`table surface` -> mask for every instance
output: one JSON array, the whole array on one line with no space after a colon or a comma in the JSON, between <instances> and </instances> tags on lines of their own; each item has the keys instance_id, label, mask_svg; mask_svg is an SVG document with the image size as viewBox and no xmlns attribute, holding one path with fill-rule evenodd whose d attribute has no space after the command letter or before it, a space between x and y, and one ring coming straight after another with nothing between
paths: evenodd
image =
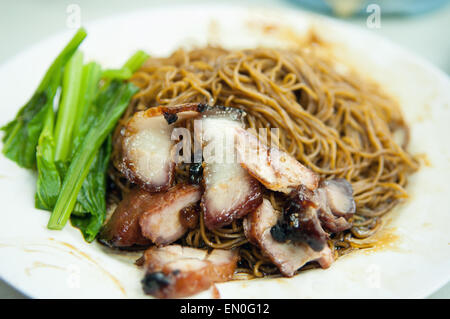
<instances>
[{"instance_id":1,"label":"table surface","mask_svg":"<svg viewBox=\"0 0 450 319\"><path fill-rule=\"evenodd\" d=\"M98 19L107 16L156 6L192 3L211 3L211 0L188 1L184 0L84 0L71 1L28 0L10 2L0 1L0 37L5 44L0 52L0 64L5 63L9 58L48 37L66 29L67 6L72 3L79 4L82 23ZM450 4L436 11L413 17L384 17L381 8L381 27L372 31L392 40L396 43L423 57L448 74L450 74ZM285 6L296 9L295 1L291 0L229 0L225 3L246 4L264 6ZM25 296L0 279L0 298L24 298ZM442 288L428 298L450 298L450 282ZM347 19L348 22L361 27L366 27L366 17L360 17Z\"/></svg>"}]
</instances>

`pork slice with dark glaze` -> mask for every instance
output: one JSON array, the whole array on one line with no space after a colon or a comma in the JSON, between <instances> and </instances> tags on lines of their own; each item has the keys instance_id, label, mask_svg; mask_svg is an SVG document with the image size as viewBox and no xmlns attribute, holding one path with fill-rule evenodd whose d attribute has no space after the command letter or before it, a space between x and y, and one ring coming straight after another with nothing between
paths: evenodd
<instances>
[{"instance_id":1,"label":"pork slice with dark glaze","mask_svg":"<svg viewBox=\"0 0 450 319\"><path fill-rule=\"evenodd\" d=\"M328 203L326 192L327 191L319 187L315 194L315 200L318 206L317 215L320 220L322 226L328 231L332 233L340 232L351 228L351 223L347 221L345 217L341 216L337 216L333 214Z\"/></svg>"},{"instance_id":2,"label":"pork slice with dark glaze","mask_svg":"<svg viewBox=\"0 0 450 319\"><path fill-rule=\"evenodd\" d=\"M174 141L170 140L174 122L180 119L184 119L195 116L205 108L204 104L196 103L192 103L173 106L169 107L165 106L154 107L150 108L145 111L137 112L132 117L122 131L122 143L121 147L122 157L117 165L119 170L132 182L137 184L151 192L156 192L167 190L171 185L173 180L175 167L174 148Z\"/></svg>"},{"instance_id":3,"label":"pork slice with dark glaze","mask_svg":"<svg viewBox=\"0 0 450 319\"><path fill-rule=\"evenodd\" d=\"M178 184L165 192L157 193L152 195L151 203L139 219L142 235L150 240L157 245L166 245L175 241L185 234L188 228L183 224L180 218L180 212L185 208L193 205L201 199L201 192L200 187L196 185Z\"/></svg>"},{"instance_id":4,"label":"pork slice with dark glaze","mask_svg":"<svg viewBox=\"0 0 450 319\"><path fill-rule=\"evenodd\" d=\"M335 216L344 217L347 219L351 217L355 213L356 209L356 205L353 196L353 189L350 183L346 180L342 178L327 180L320 182L320 188L326 192L327 204L331 211Z\"/></svg>"},{"instance_id":5,"label":"pork slice with dark glaze","mask_svg":"<svg viewBox=\"0 0 450 319\"><path fill-rule=\"evenodd\" d=\"M123 199L118 205L110 218L99 234L99 241L111 247L124 248L130 248L142 246L147 246L151 244L150 240L143 236L140 228L139 221L140 216L146 211L151 204L152 198L152 194L142 189L132 189Z\"/></svg>"},{"instance_id":6,"label":"pork slice with dark glaze","mask_svg":"<svg viewBox=\"0 0 450 319\"><path fill-rule=\"evenodd\" d=\"M243 127L243 123L235 116L230 112L222 112L218 114L209 111L202 117L202 140L204 148L204 163L203 176L204 192L201 203L204 214L204 219L206 227L210 229L215 229L231 223L236 219L241 218L254 209L259 206L262 200L262 191L259 183L244 170L236 160L234 153L234 132L233 128L239 127Z\"/></svg>"},{"instance_id":7,"label":"pork slice with dark glaze","mask_svg":"<svg viewBox=\"0 0 450 319\"><path fill-rule=\"evenodd\" d=\"M293 190L302 185L311 190L317 189L319 179L318 175L303 165L289 154L274 146L269 147L254 135L242 128L235 128L236 138L236 148L241 165L254 177L258 180L267 188L271 190L285 193L289 193Z\"/></svg>"},{"instance_id":8,"label":"pork slice with dark glaze","mask_svg":"<svg viewBox=\"0 0 450 319\"><path fill-rule=\"evenodd\" d=\"M297 270L309 262L316 261L320 264L322 268L328 268L333 261L333 256L331 250L327 245L321 250L317 252L310 248L309 244L289 242L282 243L277 241L272 237L271 232L272 227L275 226L281 217L281 213L274 210L269 200L264 199L262 204L256 210L245 217L243 225L245 234L248 240L253 244L258 246L262 251L278 268L283 275L290 277L294 275Z\"/></svg>"},{"instance_id":9,"label":"pork slice with dark glaze","mask_svg":"<svg viewBox=\"0 0 450 319\"><path fill-rule=\"evenodd\" d=\"M283 219L272 229L272 233L277 241L284 242L288 240L305 243L309 245L314 251L320 251L327 243L329 237L329 233L337 233L351 228L352 224L347 219L353 215L355 211L355 203L352 194L352 189L350 183L343 179L321 181L320 187L313 191L309 190L302 186L291 192L283 210Z\"/></svg>"},{"instance_id":10,"label":"pork slice with dark glaze","mask_svg":"<svg viewBox=\"0 0 450 319\"><path fill-rule=\"evenodd\" d=\"M323 230L319 217L316 204L305 194L306 190L303 192L298 192L291 195L286 207L284 209L284 216L285 228L284 232L288 235L288 239L298 242L302 242L308 244L314 251L321 251L327 244L327 240L329 239L329 235Z\"/></svg>"},{"instance_id":11,"label":"pork slice with dark glaze","mask_svg":"<svg viewBox=\"0 0 450 319\"><path fill-rule=\"evenodd\" d=\"M313 199L318 207L318 216L324 228L330 232L335 233L343 231L351 228L351 223L347 220L355 213L356 205L353 196L353 191L350 183L344 179L333 179L331 180L326 180L321 182L319 188L315 190Z\"/></svg>"},{"instance_id":12,"label":"pork slice with dark glaze","mask_svg":"<svg viewBox=\"0 0 450 319\"><path fill-rule=\"evenodd\" d=\"M175 298L186 297L200 292L209 288L213 283L226 281L231 279L235 270L237 265L238 255L237 250L223 250L215 249L209 253L205 250L198 249L176 245L171 245L164 247L153 247L147 250L144 255L144 266L146 269L146 274L142 282L145 293L160 298Z\"/></svg>"}]
</instances>

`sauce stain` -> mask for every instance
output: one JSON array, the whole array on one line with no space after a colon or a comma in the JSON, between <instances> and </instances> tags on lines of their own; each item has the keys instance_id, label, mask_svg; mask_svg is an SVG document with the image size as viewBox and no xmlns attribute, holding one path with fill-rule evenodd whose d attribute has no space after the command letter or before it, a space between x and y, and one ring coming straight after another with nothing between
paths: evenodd
<instances>
[{"instance_id":1,"label":"sauce stain","mask_svg":"<svg viewBox=\"0 0 450 319\"><path fill-rule=\"evenodd\" d=\"M66 270L65 268L60 266L48 264L37 261L35 262L33 262L32 266L26 268L25 271L28 276L32 275L31 274L31 271L40 268L50 268L62 270Z\"/></svg>"},{"instance_id":2,"label":"sauce stain","mask_svg":"<svg viewBox=\"0 0 450 319\"><path fill-rule=\"evenodd\" d=\"M431 114L431 108L429 104L425 104L423 107L423 110L416 116L415 121L419 122L419 123L423 122L427 120L431 120L432 118L430 114Z\"/></svg>"},{"instance_id":3,"label":"sauce stain","mask_svg":"<svg viewBox=\"0 0 450 319\"><path fill-rule=\"evenodd\" d=\"M390 228L388 229L383 229L381 230L367 241L361 241L361 245L367 247L361 247L364 254L369 254L377 251L386 250L399 250L397 245L401 237L395 232L397 228Z\"/></svg>"},{"instance_id":4,"label":"sauce stain","mask_svg":"<svg viewBox=\"0 0 450 319\"><path fill-rule=\"evenodd\" d=\"M313 44L317 44L324 47L330 44L322 40L315 28L317 28L314 25L310 26L306 32L299 32L293 29L291 26L257 20L250 20L246 22L247 29L254 31L259 34L275 39L274 40L281 41L286 44L298 48Z\"/></svg>"},{"instance_id":5,"label":"sauce stain","mask_svg":"<svg viewBox=\"0 0 450 319\"><path fill-rule=\"evenodd\" d=\"M68 253L73 256L82 260L87 260L91 264L95 266L105 275L110 279L121 292L125 296L127 295L125 290L118 279L111 274L107 271L101 266L91 257L87 254L80 250L74 246L68 243L56 240L50 237L49 240L50 241L64 247L64 249L59 249L61 252ZM35 253L48 253L48 252L35 249L31 249L26 247L33 246L45 246L58 249L59 248L57 246L46 244L37 243L25 244L16 244L0 243L0 248L7 247L12 247L20 249L26 252ZM47 264L39 262L34 262L32 266L25 269L26 274L29 275L31 274L31 270L38 268L48 267L65 270L65 268L59 266Z\"/></svg>"},{"instance_id":6,"label":"sauce stain","mask_svg":"<svg viewBox=\"0 0 450 319\"><path fill-rule=\"evenodd\" d=\"M126 292L119 280L107 271L101 266L91 257L74 246L68 243L60 241L58 241L53 238L48 239L58 244L66 247L70 249L69 253L76 257L83 257L91 263L93 264L104 274L117 286L124 296L126 296Z\"/></svg>"},{"instance_id":7,"label":"sauce stain","mask_svg":"<svg viewBox=\"0 0 450 319\"><path fill-rule=\"evenodd\" d=\"M42 251L38 250L26 248L25 247L11 244L0 243L0 248L10 247L17 248L18 248L24 251L24 252L37 253L41 252Z\"/></svg>"}]
</instances>

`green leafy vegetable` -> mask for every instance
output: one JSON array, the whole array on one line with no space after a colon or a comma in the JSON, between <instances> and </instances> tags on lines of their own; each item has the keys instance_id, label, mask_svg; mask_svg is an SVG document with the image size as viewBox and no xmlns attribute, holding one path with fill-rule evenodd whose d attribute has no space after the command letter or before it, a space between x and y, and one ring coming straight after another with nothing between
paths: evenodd
<instances>
[{"instance_id":1,"label":"green leafy vegetable","mask_svg":"<svg viewBox=\"0 0 450 319\"><path fill-rule=\"evenodd\" d=\"M9 158L15 161L21 166L29 168L37 168L38 175L35 199L35 206L52 212L48 225L49 229L62 229L70 217L72 224L80 229L86 241L90 242L95 239L105 219L106 213L106 178L112 146L111 139L111 132L128 105L131 98L138 90L133 84L125 82L142 64L149 56L142 51L138 51L119 69L110 69L102 72L100 65L94 62L83 65L83 54L76 50L86 35L85 29L80 29L51 65L33 96L17 114L15 119L1 129L5 131L3 152ZM59 89L62 95L55 115L54 108L56 97Z\"/></svg>"},{"instance_id":2,"label":"green leafy vegetable","mask_svg":"<svg viewBox=\"0 0 450 319\"><path fill-rule=\"evenodd\" d=\"M80 98L79 107L74 120L73 142L72 147L72 152L73 154L77 147L83 140L87 131L90 127L91 123L87 123L88 118L92 115L94 107L92 104L98 92L99 86L99 82L101 75L101 69L100 65L94 62L84 65L83 70L80 91Z\"/></svg>"},{"instance_id":3,"label":"green leafy vegetable","mask_svg":"<svg viewBox=\"0 0 450 319\"><path fill-rule=\"evenodd\" d=\"M82 83L83 56L81 52L76 52L69 61L64 72L62 87L62 95L61 102L58 109L57 118L54 135L55 141L55 160L63 162L68 160L70 155L70 148L72 144L72 134L79 107L80 102L79 100L81 81Z\"/></svg>"},{"instance_id":4,"label":"green leafy vegetable","mask_svg":"<svg viewBox=\"0 0 450 319\"><path fill-rule=\"evenodd\" d=\"M54 207L60 191L62 181L66 172L75 148L81 141L83 136L79 134L81 122L85 119L87 110L92 103L98 88L98 84L100 79L101 69L99 64L92 62L85 65L82 70L80 87L80 91L77 98L77 104L72 106L72 114L71 121L73 121L73 145L69 159L64 161L54 161L55 143L53 135L53 128L54 114L51 112L52 121L47 125L45 125L40 137L37 152L37 156L38 178L35 204L37 208L43 209L51 211ZM67 66L67 72L74 72Z\"/></svg>"},{"instance_id":5,"label":"green leafy vegetable","mask_svg":"<svg viewBox=\"0 0 450 319\"><path fill-rule=\"evenodd\" d=\"M40 135L36 153L38 176L36 193L35 198L35 206L38 208L48 210L52 210L58 197L61 185L61 179L60 174L54 161L54 141L53 137L54 115L53 108L47 108L47 113L43 129Z\"/></svg>"},{"instance_id":6,"label":"green leafy vegetable","mask_svg":"<svg viewBox=\"0 0 450 319\"><path fill-rule=\"evenodd\" d=\"M101 66L97 63L91 62L83 66L82 78L80 90L80 103L77 115L74 121L74 131L73 133L74 137L77 137L79 133L81 125L94 100L99 88L99 82L101 75Z\"/></svg>"},{"instance_id":7,"label":"green leafy vegetable","mask_svg":"<svg viewBox=\"0 0 450 319\"><path fill-rule=\"evenodd\" d=\"M106 216L106 206L105 202L106 194L106 177L111 149L111 137L109 136L97 154L93 162L78 194L76 203L70 218L72 225L80 229L86 241L90 242L94 240L100 230ZM74 136L74 150L83 142L87 133L93 127L103 111L102 108L107 101L108 95L102 95L107 99L103 100L100 96L94 104L88 98L93 95L87 93L85 99L85 110L80 118L80 125L75 125ZM102 90L106 89L111 81L115 79L123 80L129 78L141 65L148 57L143 51L138 51L127 61L121 69L106 70L101 73L101 77L105 80L104 86ZM90 89L99 87L92 84L97 83L100 72L100 67L93 65L86 65L83 70L83 79L85 78L85 72L91 75L86 77L91 80L94 83L87 85ZM83 83L88 81L82 80Z\"/></svg>"},{"instance_id":8,"label":"green leafy vegetable","mask_svg":"<svg viewBox=\"0 0 450 319\"><path fill-rule=\"evenodd\" d=\"M62 229L68 220L76 202L78 194L88 173L96 154L107 137L113 129L116 123L127 107L130 99L138 90L133 84L114 80L108 86L105 90L101 91L94 104L101 107L101 111L94 125L87 134L83 142L76 150L67 172L57 201L48 224L48 228L53 229Z\"/></svg>"},{"instance_id":9,"label":"green leafy vegetable","mask_svg":"<svg viewBox=\"0 0 450 319\"><path fill-rule=\"evenodd\" d=\"M16 118L1 128L5 133L3 140L4 143L2 152L10 159L16 162L19 166L27 168L36 168L36 149L40 135L47 117L49 113L48 109L53 107L53 101L61 81L61 73L63 68L86 36L85 30L81 27L73 38L56 58L49 68L37 89L31 98L17 113Z\"/></svg>"},{"instance_id":10,"label":"green leafy vegetable","mask_svg":"<svg viewBox=\"0 0 450 319\"><path fill-rule=\"evenodd\" d=\"M101 77L108 80L119 79L125 80L131 77L134 72L139 68L140 68L144 61L148 59L149 55L143 51L139 50L132 55L120 69L110 69L104 70Z\"/></svg>"},{"instance_id":11,"label":"green leafy vegetable","mask_svg":"<svg viewBox=\"0 0 450 319\"><path fill-rule=\"evenodd\" d=\"M111 151L111 134L103 144L96 156L91 166L88 174L77 197L77 203L80 207L80 211L85 213L71 215L71 224L80 229L86 241L91 242L95 239L105 219L106 213L106 205L105 201L106 193L106 177Z\"/></svg>"},{"instance_id":12,"label":"green leafy vegetable","mask_svg":"<svg viewBox=\"0 0 450 319\"><path fill-rule=\"evenodd\" d=\"M149 55L144 52L145 51L139 50L130 57L124 65L123 68L127 68L128 69L133 73L139 69L142 65L149 57Z\"/></svg>"},{"instance_id":13,"label":"green leafy vegetable","mask_svg":"<svg viewBox=\"0 0 450 319\"><path fill-rule=\"evenodd\" d=\"M120 69L108 69L102 72L102 78L111 79L120 79L125 80L131 77L132 73L129 68L124 68Z\"/></svg>"}]
</instances>

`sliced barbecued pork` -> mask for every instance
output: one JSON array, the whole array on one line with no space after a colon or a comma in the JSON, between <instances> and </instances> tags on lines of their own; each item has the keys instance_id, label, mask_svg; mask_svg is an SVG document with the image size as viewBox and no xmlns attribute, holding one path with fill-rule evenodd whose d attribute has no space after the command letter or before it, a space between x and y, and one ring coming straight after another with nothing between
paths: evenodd
<instances>
[{"instance_id":1,"label":"sliced barbecued pork","mask_svg":"<svg viewBox=\"0 0 450 319\"><path fill-rule=\"evenodd\" d=\"M101 231L98 238L100 242L108 246L118 248L136 248L148 246L151 244L150 240L142 235L141 228L139 225L139 218L148 208L151 203L152 194L142 189L132 189L129 193L125 195L121 202L117 206L113 213Z\"/></svg>"},{"instance_id":2,"label":"sliced barbecued pork","mask_svg":"<svg viewBox=\"0 0 450 319\"><path fill-rule=\"evenodd\" d=\"M108 221L99 234L99 241L111 247L122 248L130 248L150 245L151 241L143 236L140 228L139 221L140 216L146 211L151 204L152 198L152 194L142 189L132 189L129 193L125 195L123 199L118 205Z\"/></svg>"},{"instance_id":3,"label":"sliced barbecued pork","mask_svg":"<svg viewBox=\"0 0 450 319\"><path fill-rule=\"evenodd\" d=\"M347 219L351 217L355 211L355 203L352 194L353 192L350 183L344 179L321 181L320 187L313 191L311 191L302 186L290 194L286 205L283 211L283 218L272 230L272 234L277 241L283 242L289 240L308 244L314 251L320 251L326 246L329 235L326 231L330 233L337 233L351 228L351 224Z\"/></svg>"},{"instance_id":4,"label":"sliced barbecued pork","mask_svg":"<svg viewBox=\"0 0 450 319\"><path fill-rule=\"evenodd\" d=\"M236 148L241 165L254 177L264 185L268 189L285 193L289 193L293 190L302 185L311 190L317 189L319 179L318 175L303 165L289 154L281 150L275 146L269 147L255 136L241 127L235 128L237 141Z\"/></svg>"},{"instance_id":5,"label":"sliced barbecued pork","mask_svg":"<svg viewBox=\"0 0 450 319\"><path fill-rule=\"evenodd\" d=\"M280 232L275 232L276 228L272 231L272 233L276 239L281 239L276 237L278 234L284 233L287 239L308 244L314 251L321 251L326 246L329 236L323 229L317 211L317 205L314 201L314 193L301 185L300 189L290 195L286 205L283 210L284 223L281 224L282 228Z\"/></svg>"},{"instance_id":6,"label":"sliced barbecued pork","mask_svg":"<svg viewBox=\"0 0 450 319\"><path fill-rule=\"evenodd\" d=\"M200 187L196 185L179 184L164 192L152 194L151 203L140 217L139 222L141 229L142 235L150 240L157 245L166 245L175 241L185 234L188 229L182 221L181 211L186 208L194 205L201 199L201 192Z\"/></svg>"},{"instance_id":7,"label":"sliced barbecued pork","mask_svg":"<svg viewBox=\"0 0 450 319\"><path fill-rule=\"evenodd\" d=\"M236 160L234 153L234 128L240 128L244 126L242 119L243 113L238 109L219 107L205 111L202 115L201 122L201 136L196 136L202 140L204 161L203 176L204 192L201 203L204 214L204 219L206 227L210 229L215 229L231 223L234 220L242 217L259 206L262 200L262 191L259 183L244 170Z\"/></svg>"},{"instance_id":8,"label":"sliced barbecued pork","mask_svg":"<svg viewBox=\"0 0 450 319\"><path fill-rule=\"evenodd\" d=\"M328 206L333 214L337 216L348 218L354 214L356 210L356 206L355 202L353 198L353 190L351 184L346 180L341 178L335 179L322 181L320 185L320 189L323 189L326 193L327 202Z\"/></svg>"},{"instance_id":9,"label":"sliced barbecued pork","mask_svg":"<svg viewBox=\"0 0 450 319\"><path fill-rule=\"evenodd\" d=\"M356 205L353 196L353 190L351 184L344 179L340 178L341 179L326 180L321 182L319 188L314 191L314 200L318 208L318 215L325 229L332 233L340 232L351 228L351 223L347 220L355 213Z\"/></svg>"},{"instance_id":10,"label":"sliced barbecued pork","mask_svg":"<svg viewBox=\"0 0 450 319\"><path fill-rule=\"evenodd\" d=\"M246 216L243 223L245 235L251 243L259 247L262 251L278 268L283 275L290 277L300 268L309 262L316 261L320 264L322 268L328 268L333 261L333 256L329 247L325 245L319 252L315 251L308 245L302 242L296 243L295 242L283 243L276 241L271 234L271 230L277 223L281 217L281 213L274 210L269 200L264 199L262 204L254 211Z\"/></svg>"},{"instance_id":11,"label":"sliced barbecued pork","mask_svg":"<svg viewBox=\"0 0 450 319\"><path fill-rule=\"evenodd\" d=\"M213 164L211 165L206 165L204 171L204 179L205 191L202 200L202 204L205 224L208 229L215 229L230 224L235 220L241 218L254 209L261 203L262 198L262 194L260 186L257 181L252 178L244 171L239 167L232 164Z\"/></svg>"},{"instance_id":12,"label":"sliced barbecued pork","mask_svg":"<svg viewBox=\"0 0 450 319\"><path fill-rule=\"evenodd\" d=\"M174 143L171 139L171 135L174 123L179 119L184 119L198 115L207 106L199 103L190 103L169 107L165 106L153 107L141 112L136 112L127 124L122 131L122 159L117 165L119 170L131 181L151 192L156 192L168 189L173 181L175 165Z\"/></svg>"},{"instance_id":13,"label":"sliced barbecued pork","mask_svg":"<svg viewBox=\"0 0 450 319\"><path fill-rule=\"evenodd\" d=\"M336 216L332 211L329 205L328 200L325 189L318 188L316 193L315 198L317 206L316 213L321 222L322 227L331 233L335 233L343 231L351 228L351 223L345 218L349 218L352 214L347 214L348 217Z\"/></svg>"},{"instance_id":14,"label":"sliced barbecued pork","mask_svg":"<svg viewBox=\"0 0 450 319\"><path fill-rule=\"evenodd\" d=\"M141 246L147 246L153 243L159 245L168 244L178 239L185 234L188 228L181 218L181 214L182 210L194 205L200 200L201 194L200 187L195 185L178 184L165 192L157 193L150 193L142 189L134 189L129 192L119 204L99 235L99 241L111 247L124 248L133 248Z\"/></svg>"},{"instance_id":15,"label":"sliced barbecued pork","mask_svg":"<svg viewBox=\"0 0 450 319\"><path fill-rule=\"evenodd\" d=\"M238 255L237 250L225 250L215 249L209 253L205 250L198 249L176 245L172 245L164 247L153 247L147 250L144 255L144 266L146 269L146 274L142 282L143 288L145 293L159 298L177 298L189 296L200 292L209 288L214 283L227 281L231 279L236 268L238 259Z\"/></svg>"}]
</instances>

